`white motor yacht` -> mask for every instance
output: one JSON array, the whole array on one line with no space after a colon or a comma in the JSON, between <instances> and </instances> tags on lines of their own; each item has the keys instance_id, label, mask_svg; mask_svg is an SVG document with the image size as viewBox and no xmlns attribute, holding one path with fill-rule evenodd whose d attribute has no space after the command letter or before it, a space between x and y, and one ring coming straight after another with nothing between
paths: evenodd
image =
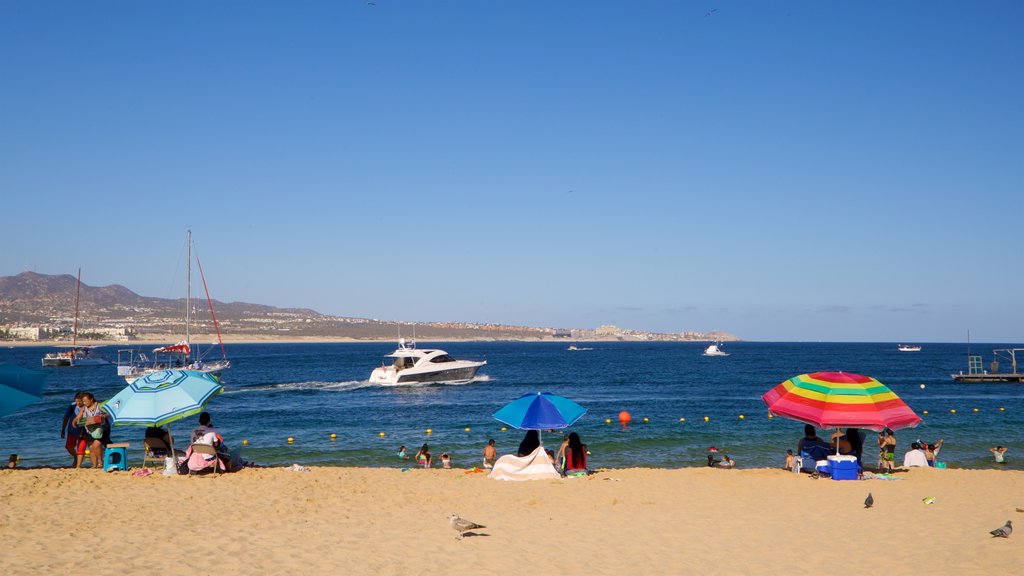
<instances>
[{"instance_id":1,"label":"white motor yacht","mask_svg":"<svg viewBox=\"0 0 1024 576\"><path fill-rule=\"evenodd\" d=\"M707 346L703 353L704 356L728 356L729 354L721 350L720 346L720 342L716 342L711 344Z\"/></svg>"},{"instance_id":2,"label":"white motor yacht","mask_svg":"<svg viewBox=\"0 0 1024 576\"><path fill-rule=\"evenodd\" d=\"M370 384L397 385L421 383L466 383L472 381L480 367L485 365L487 361L476 361L456 360L443 350L435 349L417 349L414 341L407 341L403 338L399 342L399 347L393 353L386 355L384 365L373 370L369 379Z\"/></svg>"},{"instance_id":3,"label":"white motor yacht","mask_svg":"<svg viewBox=\"0 0 1024 576\"><path fill-rule=\"evenodd\" d=\"M913 345L906 345L902 344L898 346L898 350L904 352L919 352L923 349L921 346Z\"/></svg>"},{"instance_id":4,"label":"white motor yacht","mask_svg":"<svg viewBox=\"0 0 1024 576\"><path fill-rule=\"evenodd\" d=\"M110 361L100 356L93 354L91 346L70 346L64 351L48 353L42 358L42 366L47 367L93 366L106 365L110 364Z\"/></svg>"}]
</instances>

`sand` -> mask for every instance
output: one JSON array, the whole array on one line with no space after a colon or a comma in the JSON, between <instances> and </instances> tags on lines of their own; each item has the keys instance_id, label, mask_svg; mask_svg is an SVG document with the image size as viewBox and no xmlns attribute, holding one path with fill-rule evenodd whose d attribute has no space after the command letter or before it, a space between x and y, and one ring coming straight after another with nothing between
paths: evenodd
<instances>
[{"instance_id":1,"label":"sand","mask_svg":"<svg viewBox=\"0 0 1024 576\"><path fill-rule=\"evenodd\" d=\"M1024 472L912 469L897 480L831 481L777 470L657 469L604 470L587 478L505 483L460 470L313 468L307 473L268 467L215 477L133 477L131 473L42 469L0 471L0 573L7 575L68 573L111 574L491 574L828 574L1012 574L1024 564L1024 513ZM458 541L446 518L453 512L487 527ZM1007 539L993 539L987 533L1009 519L1020 520L1020 532ZM864 510L862 502L870 490L876 507Z\"/></svg>"}]
</instances>

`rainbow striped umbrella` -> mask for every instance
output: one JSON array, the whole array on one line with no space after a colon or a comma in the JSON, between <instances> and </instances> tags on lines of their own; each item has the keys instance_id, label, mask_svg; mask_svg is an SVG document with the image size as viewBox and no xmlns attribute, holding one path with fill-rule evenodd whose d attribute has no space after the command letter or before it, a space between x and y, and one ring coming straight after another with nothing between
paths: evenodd
<instances>
[{"instance_id":1,"label":"rainbow striped umbrella","mask_svg":"<svg viewBox=\"0 0 1024 576\"><path fill-rule=\"evenodd\" d=\"M857 374L842 372L817 372L796 376L779 384L763 395L762 399L768 407L770 413L814 425L819 428L864 428L879 431L887 427L894 430L916 426L921 420L898 396L882 383L873 378Z\"/></svg>"}]
</instances>

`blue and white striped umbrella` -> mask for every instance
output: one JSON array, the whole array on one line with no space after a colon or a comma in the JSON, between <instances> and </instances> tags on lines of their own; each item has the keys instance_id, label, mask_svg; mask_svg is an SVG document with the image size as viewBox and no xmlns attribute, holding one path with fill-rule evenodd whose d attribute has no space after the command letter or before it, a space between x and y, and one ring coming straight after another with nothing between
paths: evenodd
<instances>
[{"instance_id":1,"label":"blue and white striped umbrella","mask_svg":"<svg viewBox=\"0 0 1024 576\"><path fill-rule=\"evenodd\" d=\"M29 404L39 401L42 396L42 392L45 380L45 375L39 372L12 365L0 365L0 416L13 412Z\"/></svg>"},{"instance_id":2,"label":"blue and white striped umbrella","mask_svg":"<svg viewBox=\"0 0 1024 576\"><path fill-rule=\"evenodd\" d=\"M110 422L117 425L136 425L161 426L201 412L209 400L222 391L223 387L213 375L195 370L166 370L151 373L134 381L104 404L102 409L110 415Z\"/></svg>"},{"instance_id":3,"label":"blue and white striped umbrella","mask_svg":"<svg viewBox=\"0 0 1024 576\"><path fill-rule=\"evenodd\" d=\"M496 419L516 428L528 430L559 429L569 427L588 411L575 402L566 398L546 392L526 394L506 405L493 414Z\"/></svg>"}]
</instances>

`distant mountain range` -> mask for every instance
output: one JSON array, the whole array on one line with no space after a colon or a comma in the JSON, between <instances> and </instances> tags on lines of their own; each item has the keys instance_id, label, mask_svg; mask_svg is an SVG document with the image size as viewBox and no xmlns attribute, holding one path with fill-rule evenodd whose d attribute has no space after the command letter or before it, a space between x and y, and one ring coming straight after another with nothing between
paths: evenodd
<instances>
[{"instance_id":1,"label":"distant mountain range","mask_svg":"<svg viewBox=\"0 0 1024 576\"><path fill-rule=\"evenodd\" d=\"M542 328L480 323L444 322L404 322L324 315L314 310L302 308L284 308L241 302L223 302L214 300L213 305L221 332L225 337L314 338L396 339L401 335L428 341L432 339L491 339L498 340L543 339L702 340L709 339L736 340L734 336L722 333L706 334L662 334L603 327L599 330ZM80 338L95 339L151 338L178 339L184 332L185 298L170 299L141 296L121 285L95 287L82 283L80 295L78 333ZM24 329L37 331L42 339L65 339L69 337L75 314L76 278L70 274L53 275L24 272L14 276L0 276L0 337L16 337L15 332ZM192 334L211 334L215 332L206 300L192 298Z\"/></svg>"}]
</instances>

